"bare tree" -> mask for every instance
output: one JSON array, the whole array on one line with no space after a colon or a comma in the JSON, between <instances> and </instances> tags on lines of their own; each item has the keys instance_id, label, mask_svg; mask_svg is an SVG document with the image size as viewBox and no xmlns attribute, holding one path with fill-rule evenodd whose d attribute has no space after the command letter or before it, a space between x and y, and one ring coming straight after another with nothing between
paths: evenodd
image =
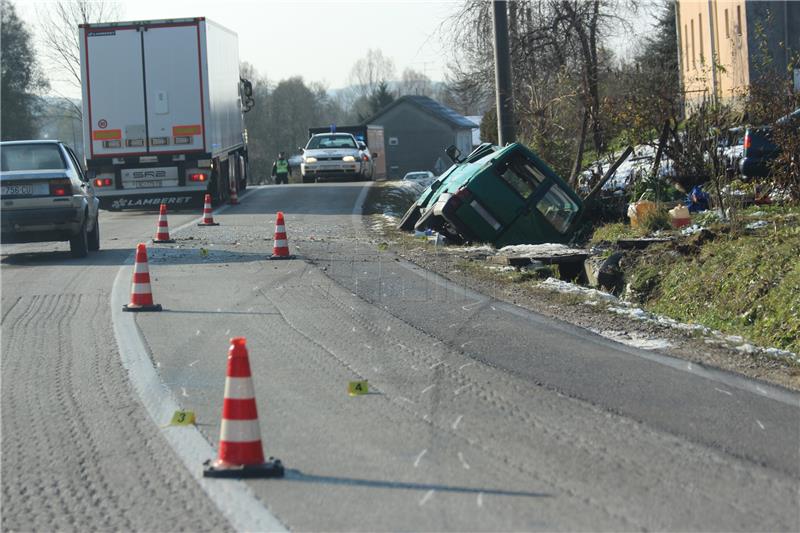
<instances>
[{"instance_id":1,"label":"bare tree","mask_svg":"<svg viewBox=\"0 0 800 533\"><path fill-rule=\"evenodd\" d=\"M405 95L421 95L430 96L433 92L433 86L431 80L424 73L416 71L410 68L406 68L402 73L398 88L398 93L400 96Z\"/></svg>"},{"instance_id":2,"label":"bare tree","mask_svg":"<svg viewBox=\"0 0 800 533\"><path fill-rule=\"evenodd\" d=\"M81 88L80 52L78 28L80 24L104 22L118 18L120 11L120 4L99 0L56 0L42 5L37 11L42 48L44 56L53 66L61 80L77 88ZM81 108L70 101L70 108L77 117L81 117Z\"/></svg>"},{"instance_id":3,"label":"bare tree","mask_svg":"<svg viewBox=\"0 0 800 533\"><path fill-rule=\"evenodd\" d=\"M395 67L394 62L391 58L385 57L380 49L369 49L366 56L360 59L353 65L350 75L350 83L355 86L359 96L366 98L375 92L381 81L393 80L395 76Z\"/></svg>"}]
</instances>

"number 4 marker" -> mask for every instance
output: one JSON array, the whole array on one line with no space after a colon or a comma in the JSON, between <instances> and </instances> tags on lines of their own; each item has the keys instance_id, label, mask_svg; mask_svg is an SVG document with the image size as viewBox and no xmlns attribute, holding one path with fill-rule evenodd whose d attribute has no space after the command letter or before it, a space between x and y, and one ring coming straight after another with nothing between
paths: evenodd
<instances>
[{"instance_id":1,"label":"number 4 marker","mask_svg":"<svg viewBox=\"0 0 800 533\"><path fill-rule=\"evenodd\" d=\"M368 383L365 379L364 381L357 381L349 382L348 387L348 392L350 396L364 395L368 393Z\"/></svg>"}]
</instances>

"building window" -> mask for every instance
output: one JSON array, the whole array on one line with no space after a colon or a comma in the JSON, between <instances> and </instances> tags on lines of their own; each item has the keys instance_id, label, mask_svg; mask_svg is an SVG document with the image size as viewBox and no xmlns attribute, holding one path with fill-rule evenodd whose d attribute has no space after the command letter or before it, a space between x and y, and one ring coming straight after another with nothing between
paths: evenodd
<instances>
[{"instance_id":1,"label":"building window","mask_svg":"<svg viewBox=\"0 0 800 533\"><path fill-rule=\"evenodd\" d=\"M691 49L692 67L696 69L695 36L694 25L694 21L692 18L690 22L691 26Z\"/></svg>"},{"instance_id":2,"label":"building window","mask_svg":"<svg viewBox=\"0 0 800 533\"><path fill-rule=\"evenodd\" d=\"M742 29L741 10L741 6L737 4L737 27L736 31L738 35L742 35Z\"/></svg>"},{"instance_id":3,"label":"building window","mask_svg":"<svg viewBox=\"0 0 800 533\"><path fill-rule=\"evenodd\" d=\"M700 14L698 20L698 32L699 42L700 58L701 66L704 62L704 52L703 33L702 14Z\"/></svg>"},{"instance_id":4,"label":"building window","mask_svg":"<svg viewBox=\"0 0 800 533\"><path fill-rule=\"evenodd\" d=\"M730 39L729 20L729 16L728 9L725 9L724 12L725 22L725 26L726 38Z\"/></svg>"}]
</instances>

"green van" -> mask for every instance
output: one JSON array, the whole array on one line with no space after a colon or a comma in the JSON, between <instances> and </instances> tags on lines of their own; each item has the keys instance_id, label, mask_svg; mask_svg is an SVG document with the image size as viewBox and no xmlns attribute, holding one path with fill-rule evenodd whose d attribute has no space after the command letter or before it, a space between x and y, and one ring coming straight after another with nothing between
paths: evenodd
<instances>
[{"instance_id":1,"label":"green van","mask_svg":"<svg viewBox=\"0 0 800 533\"><path fill-rule=\"evenodd\" d=\"M480 146L463 161L453 166L432 184L409 209L400 224L401 229L435 229L452 240L493 243L496 247L519 244L561 243L570 241L582 214L583 202L560 177L523 144L515 143L502 148L485 144Z\"/></svg>"}]
</instances>

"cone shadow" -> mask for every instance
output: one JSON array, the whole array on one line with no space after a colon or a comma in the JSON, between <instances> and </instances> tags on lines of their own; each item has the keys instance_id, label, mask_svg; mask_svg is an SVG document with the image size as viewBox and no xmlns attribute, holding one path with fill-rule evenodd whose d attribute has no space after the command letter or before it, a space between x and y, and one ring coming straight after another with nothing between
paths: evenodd
<instances>
[{"instance_id":1,"label":"cone shadow","mask_svg":"<svg viewBox=\"0 0 800 533\"><path fill-rule=\"evenodd\" d=\"M417 483L342 477L336 476L324 476L304 473L296 469L285 469L285 480L290 481L335 485L358 486L363 487L423 491L433 490L441 492L472 494L478 494L535 498L547 498L555 496L548 493L524 491L519 491L490 488L456 486L430 483Z\"/></svg>"}]
</instances>

